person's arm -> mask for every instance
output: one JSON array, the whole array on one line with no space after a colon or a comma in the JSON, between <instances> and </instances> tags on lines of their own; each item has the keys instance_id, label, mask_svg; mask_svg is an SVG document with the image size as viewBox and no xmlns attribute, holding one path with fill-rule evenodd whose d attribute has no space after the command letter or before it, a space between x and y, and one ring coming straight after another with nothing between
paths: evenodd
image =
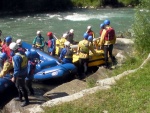
<instances>
[{"instance_id":1,"label":"person's arm","mask_svg":"<svg viewBox=\"0 0 150 113\"><path fill-rule=\"evenodd\" d=\"M93 46L91 42L89 42L89 50L95 55L97 55L96 51L95 51Z\"/></svg>"},{"instance_id":2,"label":"person's arm","mask_svg":"<svg viewBox=\"0 0 150 113\"><path fill-rule=\"evenodd\" d=\"M0 73L0 77L4 77L9 71L10 69L9 66L10 68L10 63L9 62L5 62L3 66L3 68L1 72Z\"/></svg>"},{"instance_id":3,"label":"person's arm","mask_svg":"<svg viewBox=\"0 0 150 113\"><path fill-rule=\"evenodd\" d=\"M100 38L100 50L104 44L104 39L106 31L107 30L103 30Z\"/></svg>"},{"instance_id":4,"label":"person's arm","mask_svg":"<svg viewBox=\"0 0 150 113\"><path fill-rule=\"evenodd\" d=\"M95 34L92 30L92 37L95 38Z\"/></svg>"},{"instance_id":5,"label":"person's arm","mask_svg":"<svg viewBox=\"0 0 150 113\"><path fill-rule=\"evenodd\" d=\"M77 54L79 54L80 50L80 44L79 46L80 42L79 42L77 49Z\"/></svg>"},{"instance_id":6,"label":"person's arm","mask_svg":"<svg viewBox=\"0 0 150 113\"><path fill-rule=\"evenodd\" d=\"M35 37L32 44L35 45L36 43L36 38L38 37Z\"/></svg>"}]
</instances>

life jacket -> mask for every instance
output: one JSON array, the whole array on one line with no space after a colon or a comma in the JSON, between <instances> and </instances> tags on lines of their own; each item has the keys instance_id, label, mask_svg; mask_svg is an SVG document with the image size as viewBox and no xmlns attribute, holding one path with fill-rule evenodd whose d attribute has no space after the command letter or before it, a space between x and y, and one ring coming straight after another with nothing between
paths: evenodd
<instances>
[{"instance_id":1,"label":"life jacket","mask_svg":"<svg viewBox=\"0 0 150 113\"><path fill-rule=\"evenodd\" d=\"M110 28L107 29L105 34L104 38L106 41L110 41L114 39L115 34L115 30L114 29L110 27Z\"/></svg>"},{"instance_id":2,"label":"life jacket","mask_svg":"<svg viewBox=\"0 0 150 113\"><path fill-rule=\"evenodd\" d=\"M91 29L89 32L88 30L88 35L93 37L94 39L94 33Z\"/></svg>"},{"instance_id":3,"label":"life jacket","mask_svg":"<svg viewBox=\"0 0 150 113\"><path fill-rule=\"evenodd\" d=\"M81 44L80 48L80 52L83 53L88 54L89 52L89 42L87 41L85 42L84 40Z\"/></svg>"},{"instance_id":4,"label":"life jacket","mask_svg":"<svg viewBox=\"0 0 150 113\"><path fill-rule=\"evenodd\" d=\"M38 47L42 45L44 38L40 36L41 37L37 36L36 39L36 46L38 46Z\"/></svg>"},{"instance_id":5,"label":"life jacket","mask_svg":"<svg viewBox=\"0 0 150 113\"><path fill-rule=\"evenodd\" d=\"M47 43L48 43L48 47L51 48L52 46L52 39L49 39Z\"/></svg>"},{"instance_id":6,"label":"life jacket","mask_svg":"<svg viewBox=\"0 0 150 113\"><path fill-rule=\"evenodd\" d=\"M60 48L64 48L64 44L67 40L65 38L61 38L60 41Z\"/></svg>"},{"instance_id":7,"label":"life jacket","mask_svg":"<svg viewBox=\"0 0 150 113\"><path fill-rule=\"evenodd\" d=\"M28 63L28 58L26 56L19 53L16 53L16 55L18 55L22 58L21 69L22 69L26 67L27 67ZM13 65L14 65L14 64L13 63Z\"/></svg>"},{"instance_id":8,"label":"life jacket","mask_svg":"<svg viewBox=\"0 0 150 113\"><path fill-rule=\"evenodd\" d=\"M65 55L65 58L72 58L73 54L73 52L70 48L66 48L67 51Z\"/></svg>"},{"instance_id":9,"label":"life jacket","mask_svg":"<svg viewBox=\"0 0 150 113\"><path fill-rule=\"evenodd\" d=\"M7 56L10 62L12 61L11 51L9 47L9 45L8 47L5 43L2 47L2 52L6 53Z\"/></svg>"}]
</instances>

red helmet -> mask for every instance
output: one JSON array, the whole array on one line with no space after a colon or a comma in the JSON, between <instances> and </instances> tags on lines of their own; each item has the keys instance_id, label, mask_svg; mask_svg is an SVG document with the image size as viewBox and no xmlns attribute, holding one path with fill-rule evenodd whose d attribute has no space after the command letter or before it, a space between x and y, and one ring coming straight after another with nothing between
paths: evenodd
<instances>
[{"instance_id":1,"label":"red helmet","mask_svg":"<svg viewBox=\"0 0 150 113\"><path fill-rule=\"evenodd\" d=\"M47 35L48 36L52 36L54 34L52 32L48 32Z\"/></svg>"}]
</instances>

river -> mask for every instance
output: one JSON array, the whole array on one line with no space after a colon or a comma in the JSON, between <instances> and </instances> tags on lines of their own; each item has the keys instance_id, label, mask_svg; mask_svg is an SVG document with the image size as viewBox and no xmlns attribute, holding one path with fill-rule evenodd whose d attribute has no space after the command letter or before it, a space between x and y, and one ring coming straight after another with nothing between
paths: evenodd
<instances>
[{"instance_id":1,"label":"river","mask_svg":"<svg viewBox=\"0 0 150 113\"><path fill-rule=\"evenodd\" d=\"M41 29L43 37L46 39L46 34L48 31L52 31L58 38L60 38L64 32L71 30L69 29L74 29L75 36L75 40L81 40L82 38L83 33L85 32L88 25L92 26L92 29L95 33L97 38L99 35L99 26L105 19L109 19L111 22L111 26L115 27L116 33L129 31L127 30L130 29L130 28L134 20L134 9L130 8L123 8L119 9L97 9L99 10L93 9L78 9L70 11L65 12L49 13L31 14L27 14L15 16L10 16L0 17L0 29L2 30L4 38L6 36L12 36L14 41L19 38L20 38L27 42L32 43L33 38L36 36L36 31Z\"/></svg>"},{"instance_id":2,"label":"river","mask_svg":"<svg viewBox=\"0 0 150 113\"><path fill-rule=\"evenodd\" d=\"M105 19L109 19L111 22L111 26L115 27L116 33L123 32L125 32L129 30L131 26L134 21L134 9L130 8L122 8L120 9L97 9L99 10L93 9L76 9L71 11L63 12L48 13L30 14L25 14L14 16L10 16L8 15L4 17L0 17L0 30L2 30L3 34L1 38L2 39L6 36L12 36L14 41L19 38L30 43L32 43L33 40L36 35L36 30L41 30L42 32L43 38L44 36L46 40L46 34L48 31L52 31L59 39L62 35L62 34L71 29L74 29L75 36L75 40L81 40L84 32L85 32L88 25L92 26L92 29L95 33L97 38L99 35L99 30L100 30L99 26ZM40 85L38 84L34 84L34 87L36 91L36 94L40 93L40 95L44 95L42 94L47 90L49 90L59 85L52 84L50 85L44 84ZM40 91L39 93L39 89L41 89Z\"/></svg>"}]
</instances>

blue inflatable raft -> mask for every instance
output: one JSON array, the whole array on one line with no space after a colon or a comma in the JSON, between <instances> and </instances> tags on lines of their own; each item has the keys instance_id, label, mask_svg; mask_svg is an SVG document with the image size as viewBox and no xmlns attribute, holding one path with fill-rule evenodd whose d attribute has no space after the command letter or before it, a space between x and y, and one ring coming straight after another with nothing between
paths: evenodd
<instances>
[{"instance_id":1,"label":"blue inflatable raft","mask_svg":"<svg viewBox=\"0 0 150 113\"><path fill-rule=\"evenodd\" d=\"M38 49L34 48L31 47L33 46L25 42L24 43L23 41L22 46L25 48L29 51L35 51L39 54L40 58L40 63L37 64L36 67L34 75L34 80L46 80L56 78L66 77L74 75L77 71L77 69L75 65L71 63L69 63L63 64L59 63L58 59L53 57L54 56L51 56L44 52Z\"/></svg>"}]
</instances>

